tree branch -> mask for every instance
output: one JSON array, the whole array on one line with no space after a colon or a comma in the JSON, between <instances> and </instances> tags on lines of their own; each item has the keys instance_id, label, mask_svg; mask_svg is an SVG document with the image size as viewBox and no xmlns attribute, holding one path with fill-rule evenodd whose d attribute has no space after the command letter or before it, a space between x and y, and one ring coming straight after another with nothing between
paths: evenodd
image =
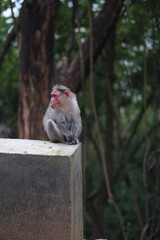
<instances>
[{"instance_id":1,"label":"tree branch","mask_svg":"<svg viewBox=\"0 0 160 240\"><path fill-rule=\"evenodd\" d=\"M13 28L9 35L8 35L6 40L3 45L0 52L0 68L1 66L5 56L9 49L12 41L16 38L18 30L20 29L20 23L19 18L16 22L16 23Z\"/></svg>"},{"instance_id":2,"label":"tree branch","mask_svg":"<svg viewBox=\"0 0 160 240\"><path fill-rule=\"evenodd\" d=\"M70 40L70 42L69 47L67 51L67 57L70 58L70 55L74 47L75 41L75 33L76 21L75 23L76 19L77 11L77 7L78 3L77 5L77 0L72 0L73 5L72 10L71 25L72 23L71 27Z\"/></svg>"},{"instance_id":3,"label":"tree branch","mask_svg":"<svg viewBox=\"0 0 160 240\"><path fill-rule=\"evenodd\" d=\"M104 3L104 4L102 9L98 17L94 20L93 25L92 33L93 39L93 62L95 63L103 48L110 34L111 30L115 24L118 18L121 9L123 5L124 0L109 0ZM77 92L79 89L81 84L80 81L81 76L80 69L80 53L78 52L71 64L67 72L67 74L68 75L59 77L59 82L68 86L74 91ZM82 49L84 57L84 77L86 78L89 73L90 60L89 60L90 38L89 33L85 41L82 45Z\"/></svg>"}]
</instances>

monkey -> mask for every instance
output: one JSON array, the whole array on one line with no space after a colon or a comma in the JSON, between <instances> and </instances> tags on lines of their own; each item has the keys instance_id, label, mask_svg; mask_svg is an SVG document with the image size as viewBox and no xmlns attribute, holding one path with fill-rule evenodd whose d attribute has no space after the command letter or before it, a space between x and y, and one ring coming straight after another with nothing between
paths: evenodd
<instances>
[{"instance_id":1,"label":"monkey","mask_svg":"<svg viewBox=\"0 0 160 240\"><path fill-rule=\"evenodd\" d=\"M68 57L67 56L63 56L58 62L56 66L56 68L59 74L65 74L67 70L68 66Z\"/></svg>"},{"instance_id":2,"label":"monkey","mask_svg":"<svg viewBox=\"0 0 160 240\"><path fill-rule=\"evenodd\" d=\"M45 113L43 120L43 126L46 133L48 137L51 142L58 142L67 144L72 145L80 143L78 137L80 136L82 128L82 124L81 120L80 111L77 101L76 95L68 88L66 86L60 85L55 85L52 90L50 103Z\"/></svg>"},{"instance_id":3,"label":"monkey","mask_svg":"<svg viewBox=\"0 0 160 240\"><path fill-rule=\"evenodd\" d=\"M5 124L0 124L0 138L7 138L11 137L11 131L10 127Z\"/></svg>"}]
</instances>

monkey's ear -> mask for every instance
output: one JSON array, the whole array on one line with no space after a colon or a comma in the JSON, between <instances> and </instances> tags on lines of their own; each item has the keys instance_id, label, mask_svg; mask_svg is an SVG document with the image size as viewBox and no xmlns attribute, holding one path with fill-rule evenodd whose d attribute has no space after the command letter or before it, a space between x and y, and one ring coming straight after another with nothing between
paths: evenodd
<instances>
[{"instance_id":1,"label":"monkey's ear","mask_svg":"<svg viewBox=\"0 0 160 240\"><path fill-rule=\"evenodd\" d=\"M69 91L64 91L65 96L68 97L69 97L70 93L69 95Z\"/></svg>"}]
</instances>

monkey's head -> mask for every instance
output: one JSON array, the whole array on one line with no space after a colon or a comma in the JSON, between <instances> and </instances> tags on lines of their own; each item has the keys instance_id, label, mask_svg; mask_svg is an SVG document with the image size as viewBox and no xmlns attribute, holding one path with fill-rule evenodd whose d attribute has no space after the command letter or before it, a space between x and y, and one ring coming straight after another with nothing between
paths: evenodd
<instances>
[{"instance_id":1,"label":"monkey's head","mask_svg":"<svg viewBox=\"0 0 160 240\"><path fill-rule=\"evenodd\" d=\"M63 56L61 59L63 63L66 63L64 64L68 63L68 57L67 56Z\"/></svg>"},{"instance_id":2,"label":"monkey's head","mask_svg":"<svg viewBox=\"0 0 160 240\"><path fill-rule=\"evenodd\" d=\"M65 105L65 104L69 98L71 93L70 89L64 86L61 85L57 85L52 89L51 96L50 104L53 109L60 109L61 107Z\"/></svg>"}]
</instances>

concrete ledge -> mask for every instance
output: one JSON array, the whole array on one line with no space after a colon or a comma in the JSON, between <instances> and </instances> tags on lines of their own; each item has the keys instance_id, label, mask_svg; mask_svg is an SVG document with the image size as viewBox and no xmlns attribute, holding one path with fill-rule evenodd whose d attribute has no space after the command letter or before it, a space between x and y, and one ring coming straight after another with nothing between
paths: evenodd
<instances>
[{"instance_id":1,"label":"concrete ledge","mask_svg":"<svg viewBox=\"0 0 160 240\"><path fill-rule=\"evenodd\" d=\"M62 144L54 144L50 142L44 141L9 139L0 139L0 239L7 240L82 240L83 236L82 183L81 145L74 145L70 146Z\"/></svg>"}]
</instances>

